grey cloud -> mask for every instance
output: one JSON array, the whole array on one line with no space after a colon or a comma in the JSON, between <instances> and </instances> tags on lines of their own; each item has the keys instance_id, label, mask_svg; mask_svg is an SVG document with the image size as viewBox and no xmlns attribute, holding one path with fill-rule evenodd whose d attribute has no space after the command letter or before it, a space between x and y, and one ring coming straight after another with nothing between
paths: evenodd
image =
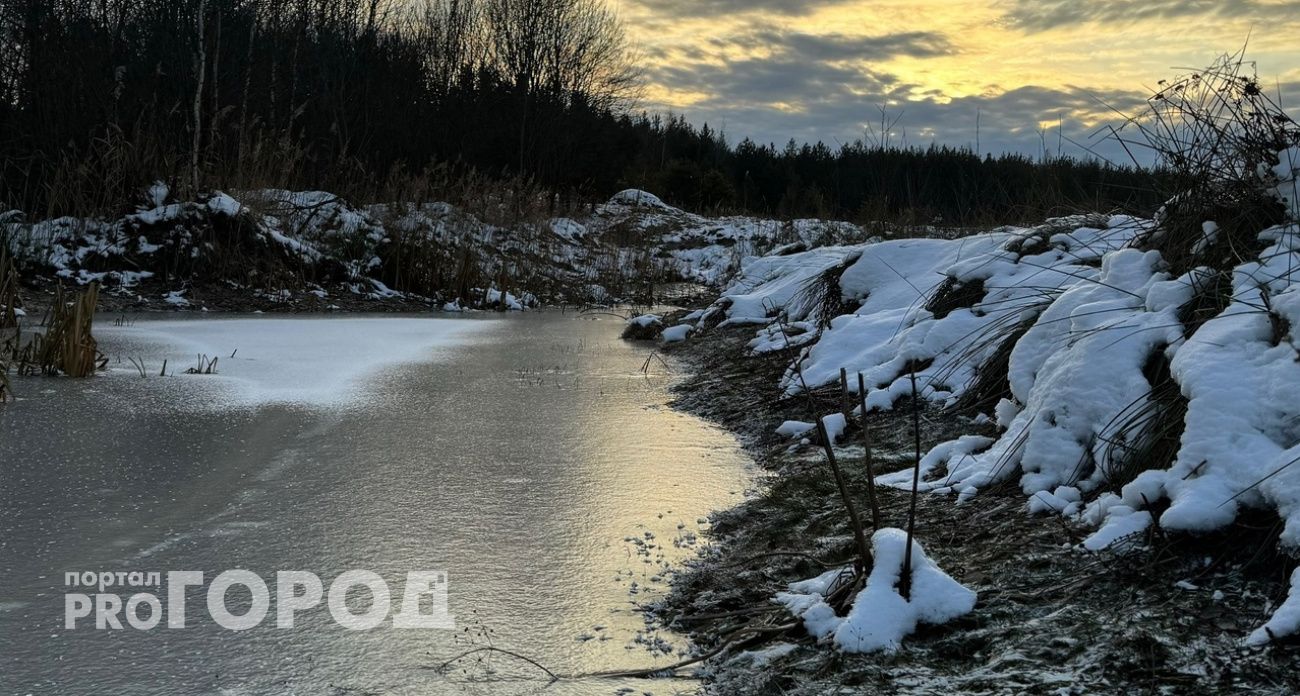
<instances>
[{"instance_id":1,"label":"grey cloud","mask_svg":"<svg viewBox=\"0 0 1300 696\"><path fill-rule=\"evenodd\" d=\"M824 7L844 4L852 0L633 0L635 3L659 13L666 14L676 17L711 17L733 15L754 12L792 16L806 15Z\"/></svg>"},{"instance_id":2,"label":"grey cloud","mask_svg":"<svg viewBox=\"0 0 1300 696\"><path fill-rule=\"evenodd\" d=\"M1201 17L1211 21L1230 18L1272 23L1290 23L1300 21L1300 2L1269 3L1258 0L1089 0L1008 0L1003 18L1004 23L1029 31L1038 31L1092 22L1115 25L1150 20L1168 20Z\"/></svg>"},{"instance_id":3,"label":"grey cloud","mask_svg":"<svg viewBox=\"0 0 1300 696\"><path fill-rule=\"evenodd\" d=\"M660 66L651 71L650 77L653 81L676 88L713 94L708 101L723 105L773 105L777 103L792 103L807 106L855 92L882 93L898 82L893 75L801 59L798 55L780 54L769 58L749 58L720 65L715 63L677 64Z\"/></svg>"},{"instance_id":4,"label":"grey cloud","mask_svg":"<svg viewBox=\"0 0 1300 696\"><path fill-rule=\"evenodd\" d=\"M916 32L864 37L835 34L816 35L782 30L770 25L761 25L730 37L714 39L708 43L718 54L693 59L683 53L650 69L648 76L653 82L674 88L716 95L709 100L740 107L751 105L799 104L806 111L812 111L812 106L859 93L879 94L900 88L898 79L891 74L842 63L878 60L898 55L930 56L952 51L946 37L931 32ZM721 63L716 59L725 50L737 47L746 49L765 48L768 56L741 59Z\"/></svg>"},{"instance_id":5,"label":"grey cloud","mask_svg":"<svg viewBox=\"0 0 1300 696\"><path fill-rule=\"evenodd\" d=\"M946 37L939 33L918 31L874 36L853 36L841 34L812 34L797 32L786 32L773 28L767 28L751 34L751 40L780 46L792 53L811 60L835 61L857 59L872 60L901 55L916 57L931 57L953 53L954 49Z\"/></svg>"},{"instance_id":6,"label":"grey cloud","mask_svg":"<svg viewBox=\"0 0 1300 696\"><path fill-rule=\"evenodd\" d=\"M1089 140L1097 128L1082 129L1073 114L1104 112L1110 106L1123 113L1138 113L1145 104L1145 95L1138 92L1092 90L1082 86L1045 87L1023 86L991 96L974 96L950 99L940 91L912 84L871 64L896 55L925 57L954 51L945 35L921 31L871 37L838 34L818 35L791 31L763 22L725 37L712 38L647 69L650 81L673 89L710 95L691 105L684 115L693 122L724 130L732 141L747 137L761 143L782 144L792 138L800 142L844 143L863 138L869 123L879 125L881 105L895 99L899 105L889 108L891 116L901 114L899 125L912 145L942 144L975 146L978 119L980 149L986 152L1019 151L1037 155L1044 146L1054 152L1059 148L1055 129L1044 138L1037 124L1061 120L1064 138L1059 141L1066 154L1085 155L1085 147L1116 161L1127 158L1118 143ZM736 48L762 52L764 56L722 61ZM1064 144L1071 140L1082 146Z\"/></svg>"},{"instance_id":7,"label":"grey cloud","mask_svg":"<svg viewBox=\"0 0 1300 696\"><path fill-rule=\"evenodd\" d=\"M659 68L650 75L656 82L711 95L684 111L689 120L725 130L732 141L747 137L758 142L781 144L792 138L799 142L845 143L862 138L867 127L880 121L879 107L894 98L901 103L888 109L892 117L901 114L899 125L910 145L928 145L931 141L958 146L975 146L978 113L980 147L985 152L1017 151L1037 154L1044 145L1055 153L1059 143L1054 129L1044 139L1037 130L1039 122L1063 119L1065 154L1085 155L1085 147L1116 161L1127 158L1119 144L1091 138L1096 128L1084 129L1071 121L1071 113L1098 111L1103 103L1126 113L1136 113L1144 103L1144 95L1136 92L1102 92L1076 86L1057 88L1025 86L992 96L974 96L948 100L934 91L912 85L887 72L834 65L807 58L789 49L768 58L752 58L721 65L715 63L683 64ZM781 104L797 105L795 112L777 108Z\"/></svg>"}]
</instances>

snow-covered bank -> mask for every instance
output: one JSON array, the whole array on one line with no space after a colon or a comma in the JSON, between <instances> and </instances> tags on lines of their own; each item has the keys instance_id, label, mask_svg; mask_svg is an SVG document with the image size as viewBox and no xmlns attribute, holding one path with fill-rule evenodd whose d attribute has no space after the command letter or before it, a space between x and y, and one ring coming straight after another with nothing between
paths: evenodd
<instances>
[{"instance_id":1,"label":"snow-covered bank","mask_svg":"<svg viewBox=\"0 0 1300 696\"><path fill-rule=\"evenodd\" d=\"M102 346L110 355L146 360L152 377L167 360L168 379L187 380L204 388L204 398L188 405L204 408L251 407L274 403L318 407L335 407L358 403L364 379L396 365L437 360L439 352L471 342L494 325L491 321L403 317L399 318L260 318L146 321L127 326L107 326L97 329ZM216 359L213 374L185 374L201 359L207 364ZM119 378L131 378L139 374L126 363L114 363Z\"/></svg>"},{"instance_id":2,"label":"snow-covered bank","mask_svg":"<svg viewBox=\"0 0 1300 696\"><path fill-rule=\"evenodd\" d=\"M975 432L937 445L921 461L921 488L961 503L1000 483L1014 482L1026 497L1024 512L1060 514L1088 532L1079 550L1141 552L1153 533L1203 533L1227 528L1246 510L1275 513L1284 525L1279 544L1293 553L1300 548L1300 431L1300 351L1292 327L1300 325L1300 224L1285 222L1225 239L1216 220L1203 220L1188 259L1167 257L1168 221L1092 215L1054 219L1034 228L1003 228L959 240L918 239L815 248L746 259L738 275L700 322L700 327L756 325L749 353L759 356L790 348L795 354L778 387L786 396L837 389L841 370L847 370L850 392L864 378L868 411L889 411L910 394L915 374L920 397L943 409L972 416L971 427L995 421L997 433ZM1300 630L1294 610L1277 612L1267 634L1277 640ZM883 485L911 489L911 468L877 478ZM791 438L803 438L807 429L775 421L770 426ZM837 641L846 650L858 643Z\"/></svg>"},{"instance_id":3,"label":"snow-covered bank","mask_svg":"<svg viewBox=\"0 0 1300 696\"><path fill-rule=\"evenodd\" d=\"M612 302L637 296L651 283L687 282L716 285L733 275L742 258L785 244L810 245L867 238L861 227L845 223L804 220L785 222L746 217L704 218L666 205L647 192L626 191L576 216L495 225L444 202L355 205L329 193L268 190L209 194L194 201L175 201L165 186L154 185L137 211L116 219L66 218L27 222L19 211L0 214L0 243L6 243L24 276L43 275L74 284L101 283L109 297L127 297L140 307L200 309L218 292L240 292L272 307L329 309L351 301L408 302L447 308L489 307L522 308L544 302Z\"/></svg>"}]
</instances>

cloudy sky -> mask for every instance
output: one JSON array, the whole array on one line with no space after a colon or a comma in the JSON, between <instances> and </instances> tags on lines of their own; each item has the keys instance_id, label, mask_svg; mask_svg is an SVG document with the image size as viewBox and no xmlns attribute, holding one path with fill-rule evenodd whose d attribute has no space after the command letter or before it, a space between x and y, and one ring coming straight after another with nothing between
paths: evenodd
<instances>
[{"instance_id":1,"label":"cloudy sky","mask_svg":"<svg viewBox=\"0 0 1300 696\"><path fill-rule=\"evenodd\" d=\"M1119 149L1088 137L1113 117L1110 107L1133 114L1158 81L1207 65L1219 54L1238 51L1249 39L1248 58L1256 62L1263 82L1281 88L1285 106L1300 107L1300 0L724 0L620 0L617 5L638 47L647 80L641 103L646 108L684 114L692 122L723 129L733 143L746 136L761 142L823 141L830 145L861 138L870 123L879 132L882 106L895 126L894 143L974 145L978 128L980 150L1056 151L1061 142L1067 154L1084 154L1072 139L1115 158ZM1058 124L1062 124L1066 140L1057 137Z\"/></svg>"}]
</instances>

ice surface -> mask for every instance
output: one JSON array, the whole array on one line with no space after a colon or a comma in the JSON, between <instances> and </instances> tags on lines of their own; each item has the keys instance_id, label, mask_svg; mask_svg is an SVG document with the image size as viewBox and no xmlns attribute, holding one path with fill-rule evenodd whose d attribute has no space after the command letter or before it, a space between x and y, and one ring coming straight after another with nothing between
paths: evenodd
<instances>
[{"instance_id":1,"label":"ice surface","mask_svg":"<svg viewBox=\"0 0 1300 696\"><path fill-rule=\"evenodd\" d=\"M321 407L342 405L358 399L363 379L396 364L436 361L438 350L469 340L493 326L494 322L453 319L397 318L315 318L307 319L231 319L146 321L130 326L99 326L95 332L104 346L130 344L155 353L169 361L169 379L193 380L212 385L213 397L208 407L246 407L274 403L288 403ZM184 370L196 364L199 355L219 359L215 375L185 375Z\"/></svg>"}]
</instances>

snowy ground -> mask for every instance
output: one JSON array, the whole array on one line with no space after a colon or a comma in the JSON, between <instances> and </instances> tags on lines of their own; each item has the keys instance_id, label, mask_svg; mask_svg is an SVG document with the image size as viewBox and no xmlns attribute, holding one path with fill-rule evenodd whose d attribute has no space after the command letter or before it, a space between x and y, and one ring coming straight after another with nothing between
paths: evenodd
<instances>
[{"instance_id":1,"label":"snowy ground","mask_svg":"<svg viewBox=\"0 0 1300 696\"><path fill-rule=\"evenodd\" d=\"M962 436L933 447L921 462L922 490L952 496L960 503L993 486L1014 481L1027 497L1026 512L1059 514L1096 530L1081 545L1091 551L1142 542L1152 524L1171 534L1222 530L1247 509L1275 511L1285 524L1279 543L1293 549L1300 540L1300 453L1300 354L1289 328L1300 323L1300 287L1294 274L1300 266L1300 225L1286 224L1259 231L1260 253L1235 267L1225 308L1195 325L1189 310L1210 285L1212 270L1199 266L1175 275L1156 250L1143 250L1143 242L1159 231L1156 222L1116 216L1052 220L1037 229L1008 228L957 240L903 240L751 258L712 310L725 325L750 324L760 327L750 349L756 354L793 346L797 352L778 387L788 397L837 385L842 368L848 371L850 391L856 392L859 374L867 386L866 405L872 411L889 411L911 392L914 375L921 398L942 407L958 407L986 370L1005 376L1006 393L994 402L974 404L979 422L995 421L997 434ZM1176 458L1162 465L1138 446L1156 408L1151 365L1164 361L1188 402ZM1284 612L1269 625L1275 639L1300 631L1292 612ZM908 469L878 479L884 485L910 489L913 473ZM1004 350L1005 366L989 364ZM1205 224L1208 245L1214 225Z\"/></svg>"},{"instance_id":2,"label":"snowy ground","mask_svg":"<svg viewBox=\"0 0 1300 696\"><path fill-rule=\"evenodd\" d=\"M1069 660L1064 682L1080 679L1102 689L1129 683L1242 685L1241 664L1262 670L1259 683L1277 686L1275 670L1299 667L1293 647L1300 632L1300 574L1293 559L1300 545L1300 350L1293 328L1300 320L1300 238L1292 171L1279 205L1263 204L1255 214L1205 213L1174 203L1149 220L1120 215L1076 215L1029 227L1004 227L957 239L931 238L789 246L747 258L715 303L688 316L661 316L660 343L676 351L725 351L740 336L744 364L723 368L701 355L712 396L693 392L688 404L756 437L760 457L779 473L767 500L736 513L731 545L757 554L819 558L792 576L776 561L728 589L724 571L737 553L702 563L684 582L685 614L734 608L737 602L777 603L826 651L896 653L917 639L928 652L939 635L966 641L977 627L985 636L969 658L1004 660L1045 622L1065 627L1062 653L1029 669L992 669L1006 683L1041 682L1052 661ZM912 592L900 572L906 544L890 529L877 530L867 572L855 574L846 512L830 479L815 426L820 419L861 499L862 428L912 431L907 416L915 409L925 411L924 447L915 460L891 430L876 458L876 484L895 505L917 478L929 516L910 555ZM1153 664L1116 671L1100 667L1114 652L1074 647L1111 621L1127 635L1127 621L1143 622L1155 639ZM781 664L768 677L824 665L800 646L768 646L737 659L757 665ZM1128 615L1050 595L1053 587L1078 589L1082 584L1141 597ZM1060 569L1061 574L1025 596L1004 561L1007 556ZM1212 617L1216 629L1201 637L1186 631L1189 615ZM986 631L989 620L1032 621L1022 632ZM968 555L953 556L991 526L1001 530ZM718 683L740 683L742 672L723 667ZM886 668L875 673L896 687L901 674ZM766 374L763 388L732 387ZM1046 549L1019 546L1020 537L1048 543ZM939 674L925 688L957 683ZM849 398L839 399L843 374Z\"/></svg>"},{"instance_id":3,"label":"snowy ground","mask_svg":"<svg viewBox=\"0 0 1300 696\"><path fill-rule=\"evenodd\" d=\"M1014 484L990 488L956 506L952 496L921 495L916 530L926 555L951 578L978 596L972 612L941 625L920 624L893 652L852 654L811 638L803 627L735 648L705 669L710 693L813 695L842 692L1023 694L1160 693L1295 693L1300 686L1300 646L1285 642L1252 648L1245 639L1279 609L1287 595L1290 561L1276 543L1276 516L1261 510L1244 512L1241 523L1198 536L1154 533L1124 550L1089 551L1081 544L1096 528L1060 515L1030 514L1027 496ZM784 607L772 601L793 589L814 590L803 581L852 566L853 536L820 449L773 432L785 420L806 420L806 400L778 398L789 353L751 353L752 327L734 326L707 330L670 350L692 362L696 374L680 388L678 406L732 428L771 475L760 496L713 518L713 551L675 580L676 592L659 610L664 622L692 632L704 650L749 616ZM911 409L901 402L898 409L873 414L873 449L877 470L903 469L912 459ZM972 415L945 414L933 403L922 414L922 444L927 450L966 433L995 438L997 426ZM866 493L860 434L851 431L836 449L864 516ZM888 488L879 491L885 526L905 526L909 502L906 492ZM813 402L826 412L838 408L838 394L817 390Z\"/></svg>"},{"instance_id":4,"label":"snowy ground","mask_svg":"<svg viewBox=\"0 0 1300 696\"><path fill-rule=\"evenodd\" d=\"M325 192L266 190L212 194L195 201L174 201L166 187L155 185L137 211L117 219L65 218L27 222L18 210L0 214L0 239L7 243L23 274L76 284L101 283L105 301L144 309L354 309L357 303L458 309L499 304L517 310L543 302L605 303L642 298L648 283L686 282L715 285L731 277L745 258L784 245L808 246L868 238L864 229L848 223L804 220L784 222L747 217L705 218L668 206L647 192L627 191L579 215L495 225L443 202L357 205Z\"/></svg>"}]
</instances>

